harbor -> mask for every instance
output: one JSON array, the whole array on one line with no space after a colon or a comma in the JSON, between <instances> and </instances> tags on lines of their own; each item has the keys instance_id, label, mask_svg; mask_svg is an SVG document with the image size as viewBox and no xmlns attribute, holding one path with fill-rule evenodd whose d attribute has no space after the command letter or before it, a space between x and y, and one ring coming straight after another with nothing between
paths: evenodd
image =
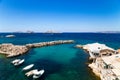
<instances>
[{"instance_id":1,"label":"harbor","mask_svg":"<svg viewBox=\"0 0 120 80\"><path fill-rule=\"evenodd\" d=\"M0 80L120 80L120 0L0 0Z\"/></svg>"},{"instance_id":2,"label":"harbor","mask_svg":"<svg viewBox=\"0 0 120 80\"><path fill-rule=\"evenodd\" d=\"M95 42L100 42L97 44L101 44L101 43L109 47L109 48L113 48L111 50L111 53L114 53L112 50L119 51L118 49L120 44L116 42L118 41L116 40L120 40L118 37L120 35L114 35L114 39L108 39L107 37L108 35L100 34L102 36L98 36L99 34L67 34L61 33L63 34L56 34L50 35L52 34L46 34L41 33L37 34L13 34L17 37L11 38L4 38L6 37L0 38L0 40L1 44L10 43L15 46L25 46L26 44L30 44L54 41L63 40L74 40L74 42L72 43L62 44L47 46L48 45L41 47L32 47L25 53L21 55L15 57L7 58L2 54L0 54L0 71L1 75L0 76L0 80L33 80L33 76L27 77L25 74L30 71L33 70L37 69L38 70L37 72L43 69L45 70L45 73L39 78L42 80L69 80L67 79L72 80L76 79L79 80L101 80L99 72L98 71L98 75L95 75L93 72L93 68L90 68L88 62L88 60L89 58L92 62L93 57L90 58L89 53L88 55L87 49L85 52L83 49L79 49L81 46L81 48L85 45L88 44L92 45L91 44ZM21 61L17 64L21 64L19 66L15 66L10 63L15 60L17 59L21 59ZM104 50L103 50L100 52L104 55L105 55ZM96 66L92 65L91 67L97 68ZM77 43L79 48L74 47L75 45L76 47ZM108 36L112 38L113 34ZM1 34L2 36L7 35L5 34ZM94 38L95 35L99 37ZM97 48L98 47L93 48L96 50ZM8 73L11 73L11 75L8 75ZM88 37L87 35L92 35ZM102 40L98 38L103 38ZM86 47L83 48L87 48L87 45ZM106 40L106 42L103 41ZM109 55L111 55L110 52ZM91 50L93 49L92 47Z\"/></svg>"}]
</instances>

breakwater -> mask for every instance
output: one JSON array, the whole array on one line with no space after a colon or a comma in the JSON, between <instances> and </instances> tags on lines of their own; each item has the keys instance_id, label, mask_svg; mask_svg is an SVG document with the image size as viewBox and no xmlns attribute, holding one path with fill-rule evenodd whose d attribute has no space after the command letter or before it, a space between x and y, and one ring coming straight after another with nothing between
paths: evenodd
<instances>
[{"instance_id":1,"label":"breakwater","mask_svg":"<svg viewBox=\"0 0 120 80\"><path fill-rule=\"evenodd\" d=\"M71 40L57 40L59 41L55 41L43 42L38 43L26 44L26 47L31 48L41 47L54 45L65 44L73 43L75 41Z\"/></svg>"},{"instance_id":2,"label":"breakwater","mask_svg":"<svg viewBox=\"0 0 120 80\"><path fill-rule=\"evenodd\" d=\"M8 57L12 57L21 55L27 53L30 49L40 47L49 46L63 44L69 44L74 42L74 40L59 40L55 41L50 41L46 42L34 43L23 45L14 45L10 43L5 43L0 45L0 52L1 54L5 54L7 58Z\"/></svg>"}]
</instances>

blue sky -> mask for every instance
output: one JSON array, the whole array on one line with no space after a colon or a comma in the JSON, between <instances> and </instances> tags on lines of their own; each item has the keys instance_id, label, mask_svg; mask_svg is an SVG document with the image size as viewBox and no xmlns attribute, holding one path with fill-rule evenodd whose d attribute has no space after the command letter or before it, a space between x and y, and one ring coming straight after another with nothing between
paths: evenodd
<instances>
[{"instance_id":1,"label":"blue sky","mask_svg":"<svg viewBox=\"0 0 120 80\"><path fill-rule=\"evenodd\" d=\"M21 31L25 31L30 30L38 32L43 32L49 30L51 30L63 32L85 32L104 31L120 31L120 1L118 0L0 0L0 32L6 32Z\"/></svg>"}]
</instances>

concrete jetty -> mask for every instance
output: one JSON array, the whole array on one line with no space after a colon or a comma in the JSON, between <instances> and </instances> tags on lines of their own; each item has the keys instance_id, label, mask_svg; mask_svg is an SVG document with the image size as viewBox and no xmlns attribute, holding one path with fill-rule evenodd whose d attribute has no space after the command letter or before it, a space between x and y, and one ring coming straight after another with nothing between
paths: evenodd
<instances>
[{"instance_id":1,"label":"concrete jetty","mask_svg":"<svg viewBox=\"0 0 120 80\"><path fill-rule=\"evenodd\" d=\"M23 45L14 45L10 43L8 43L0 44L0 54L5 54L7 58L8 57L12 57L21 55L27 53L30 49L40 47L49 46L63 44L69 44L74 42L74 40L59 40L57 41L53 41L45 42L35 43Z\"/></svg>"}]
</instances>

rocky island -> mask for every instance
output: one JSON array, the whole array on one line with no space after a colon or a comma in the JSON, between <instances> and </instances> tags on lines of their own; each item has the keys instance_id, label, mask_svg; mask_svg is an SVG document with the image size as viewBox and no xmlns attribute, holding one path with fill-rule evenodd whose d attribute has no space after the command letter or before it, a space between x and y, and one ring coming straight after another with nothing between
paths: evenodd
<instances>
[{"instance_id":1,"label":"rocky island","mask_svg":"<svg viewBox=\"0 0 120 80\"><path fill-rule=\"evenodd\" d=\"M40 47L49 46L53 45L66 44L72 43L75 41L73 40L60 40L56 41L52 41L46 42L35 43L23 45L14 45L10 43L8 43L0 44L0 54L5 54L7 58L8 57L12 57L20 55L27 53L30 49Z\"/></svg>"}]
</instances>

